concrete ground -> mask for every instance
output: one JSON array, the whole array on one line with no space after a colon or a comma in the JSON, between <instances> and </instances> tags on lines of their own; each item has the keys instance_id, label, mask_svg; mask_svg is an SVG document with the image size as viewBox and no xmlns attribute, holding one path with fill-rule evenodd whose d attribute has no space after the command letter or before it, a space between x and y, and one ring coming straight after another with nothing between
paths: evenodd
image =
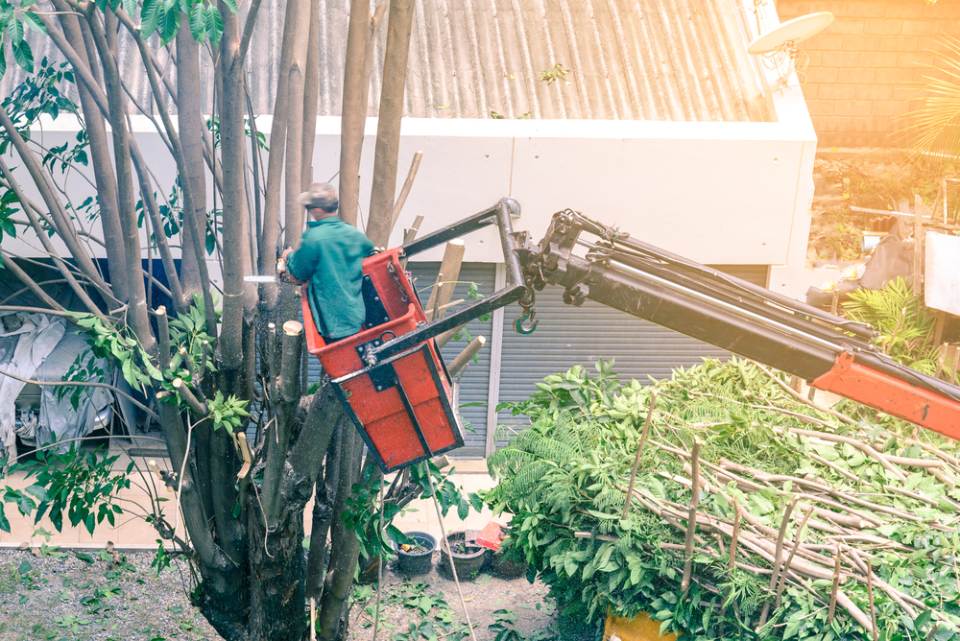
<instances>
[{"instance_id":1,"label":"concrete ground","mask_svg":"<svg viewBox=\"0 0 960 641\"><path fill-rule=\"evenodd\" d=\"M154 529L141 516L146 513L144 507L150 504L148 489L165 500L161 504L168 519L173 524L176 520L170 511L175 503L175 492L164 485L160 475L161 470L170 466L166 459L136 457L132 459L122 453L114 468L124 470L131 459L136 463L136 470L131 479L132 487L119 495L121 507L127 512L119 517L114 528L105 522L91 535L82 527L72 527L65 521L62 532L57 532L46 518L35 526L32 517L21 516L13 504L6 504L5 511L11 525L10 533L0 531L0 548L37 547L44 545L63 548L101 548L110 543L121 549L133 550L156 549L158 537ZM440 528L432 501L416 500L395 519L395 525L405 531L424 531L440 537ZM492 487L495 483L487 473L485 460L479 459L454 460L451 465L456 470L452 481L466 493ZM487 509L480 513L472 512L462 521L453 510L443 519L447 532L465 529L479 529L493 517ZM0 480L0 485L9 485L20 490L30 484L19 474ZM308 504L305 514L305 529L309 533L312 504Z\"/></svg>"}]
</instances>

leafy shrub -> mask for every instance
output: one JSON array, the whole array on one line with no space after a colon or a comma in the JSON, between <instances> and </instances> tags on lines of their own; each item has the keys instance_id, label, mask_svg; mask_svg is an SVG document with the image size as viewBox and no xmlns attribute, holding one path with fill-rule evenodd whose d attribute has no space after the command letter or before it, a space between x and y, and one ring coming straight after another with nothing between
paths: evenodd
<instances>
[{"instance_id":1,"label":"leafy shrub","mask_svg":"<svg viewBox=\"0 0 960 641\"><path fill-rule=\"evenodd\" d=\"M495 512L512 512L511 540L541 578L566 614L596 621L608 612L626 617L649 611L663 627L699 641L804 639L822 641L871 639L874 620L879 639L958 639L960 575L952 560L960 554L960 540L955 536L960 498L955 444L937 441L937 447L911 437L908 426L862 424L801 402L777 376L741 359L710 361L650 386L618 383L604 365L594 377L581 367L545 379L531 399L513 407L532 423L489 461L499 484L484 496ZM685 544L692 493L691 448L699 444L699 501L689 555ZM624 510L633 464L653 394L657 401L646 444L641 452L630 507ZM832 604L833 552L840 549L842 577ZM691 571L687 590L682 585L687 563ZM789 567L772 579L772 567Z\"/></svg>"}]
</instances>

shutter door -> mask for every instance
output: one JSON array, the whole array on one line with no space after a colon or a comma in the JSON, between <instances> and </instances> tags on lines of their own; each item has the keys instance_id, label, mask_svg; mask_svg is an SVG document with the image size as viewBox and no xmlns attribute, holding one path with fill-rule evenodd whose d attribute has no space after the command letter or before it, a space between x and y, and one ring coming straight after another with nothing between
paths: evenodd
<instances>
[{"instance_id":1,"label":"shutter door","mask_svg":"<svg viewBox=\"0 0 960 641\"><path fill-rule=\"evenodd\" d=\"M519 306L508 306L505 315L499 402L523 400L531 394L536 383L547 375L563 371L576 364L591 367L598 360L613 360L615 369L622 378L645 380L650 376L657 378L669 377L674 367L696 365L703 357L724 357L725 351L676 332L589 300L579 307L563 304L561 287L548 287L537 294L536 309L539 326L534 335L524 336L515 332L514 323L521 313ZM765 287L767 279L767 266L721 266L724 271ZM500 411L499 423L504 426L523 424L526 420Z\"/></svg>"},{"instance_id":2,"label":"shutter door","mask_svg":"<svg viewBox=\"0 0 960 641\"><path fill-rule=\"evenodd\" d=\"M452 454L459 456L483 456L486 436L486 418L489 384L491 321L478 319L468 324L467 330L470 336L485 336L488 344L478 353L476 361L467 366L460 379L459 399L461 408L460 413L464 429L465 446ZM476 283L482 296L493 292L495 265L482 263L464 263L459 280L463 282L457 286L452 300L467 299L468 283ZM407 266L414 279L414 285L425 305L439 267L438 262L411 263ZM467 340L450 341L441 351L448 364L465 347ZM318 381L320 376L320 365L316 358L310 357L309 362L309 381Z\"/></svg>"},{"instance_id":3,"label":"shutter door","mask_svg":"<svg viewBox=\"0 0 960 641\"><path fill-rule=\"evenodd\" d=\"M491 331L491 320L474 319L467 327L467 340L450 341L441 351L448 365L461 351L471 337L484 336L488 344L477 354L476 361L467 366L460 379L459 399L465 446L450 454L460 457L483 456L486 437L486 417L489 386ZM482 296L486 296L493 292L495 267L492 263L463 263L458 285L452 300L463 299L468 302L467 293L470 283L476 283ZM415 278L415 287L425 305L439 267L439 262L409 262L408 269Z\"/></svg>"}]
</instances>

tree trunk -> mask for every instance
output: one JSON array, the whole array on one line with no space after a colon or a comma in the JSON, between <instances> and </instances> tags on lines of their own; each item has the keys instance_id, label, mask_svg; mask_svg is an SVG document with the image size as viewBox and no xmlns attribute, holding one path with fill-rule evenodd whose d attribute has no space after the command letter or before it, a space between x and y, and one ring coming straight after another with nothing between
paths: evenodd
<instances>
[{"instance_id":1,"label":"tree trunk","mask_svg":"<svg viewBox=\"0 0 960 641\"><path fill-rule=\"evenodd\" d=\"M376 245L387 245L391 231L392 215L396 194L400 132L400 127L403 113L405 84L414 6L413 0L391 0L380 102L372 191L367 235Z\"/></svg>"},{"instance_id":2,"label":"tree trunk","mask_svg":"<svg viewBox=\"0 0 960 641\"><path fill-rule=\"evenodd\" d=\"M307 627L304 612L305 569L303 543L303 506L283 506L275 530L268 532L264 529L263 519L256 505L256 499L252 499L248 511L248 529L250 533L250 604L248 641L303 641Z\"/></svg>"},{"instance_id":3,"label":"tree trunk","mask_svg":"<svg viewBox=\"0 0 960 641\"><path fill-rule=\"evenodd\" d=\"M369 37L370 9L369 0L352 0L348 27L346 61L341 109L341 147L339 180L340 188L340 216L348 223L356 225L359 205L359 171L367 109L367 87L369 80L365 72L365 58L366 44Z\"/></svg>"},{"instance_id":4,"label":"tree trunk","mask_svg":"<svg viewBox=\"0 0 960 641\"><path fill-rule=\"evenodd\" d=\"M184 228L181 234L183 249L182 281L185 296L209 291L206 263L205 243L207 218L206 197L205 162L203 158L203 142L204 128L201 100L199 46L190 33L188 25L184 22L176 35L178 65L177 82L177 113L182 166L180 179L184 189ZM213 302L205 299L205 303L210 306Z\"/></svg>"}]
</instances>

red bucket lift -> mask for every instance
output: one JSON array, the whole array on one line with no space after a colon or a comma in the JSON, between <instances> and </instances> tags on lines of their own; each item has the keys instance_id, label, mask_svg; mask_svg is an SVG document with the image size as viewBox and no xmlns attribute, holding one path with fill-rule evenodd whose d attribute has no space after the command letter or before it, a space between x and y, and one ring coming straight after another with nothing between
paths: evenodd
<instances>
[{"instance_id":1,"label":"red bucket lift","mask_svg":"<svg viewBox=\"0 0 960 641\"><path fill-rule=\"evenodd\" d=\"M327 343L316 327L306 291L301 295L307 350L317 357L370 451L384 472L396 470L463 445L462 429L452 402L452 384L434 339L439 334L519 299L524 292L519 264L513 251L510 212L516 207L509 201L501 201L497 206L401 248L394 248L367 258L363 264L363 293L366 310L366 321L361 332L347 338ZM428 323L420 302L400 259L493 223L500 227L507 262L511 265L511 284L493 295L441 320Z\"/></svg>"}]
</instances>

